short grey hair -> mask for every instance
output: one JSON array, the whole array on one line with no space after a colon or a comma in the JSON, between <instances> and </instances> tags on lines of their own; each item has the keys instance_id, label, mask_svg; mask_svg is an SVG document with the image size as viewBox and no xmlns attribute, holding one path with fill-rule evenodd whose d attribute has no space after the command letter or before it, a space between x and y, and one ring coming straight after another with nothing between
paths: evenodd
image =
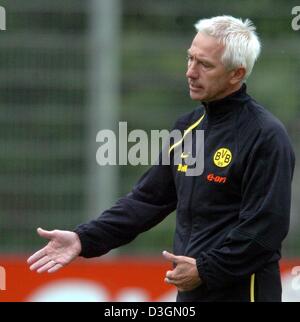
<instances>
[{"instance_id":1,"label":"short grey hair","mask_svg":"<svg viewBox=\"0 0 300 322\"><path fill-rule=\"evenodd\" d=\"M197 31L215 38L224 45L225 49L222 57L222 61L226 68L233 69L241 67L245 68L246 72L244 79L245 81L250 75L254 65L259 56L261 49L261 43L255 31L256 29L251 20L248 19L244 20L225 15L223 16L219 16L208 19L201 19L194 25Z\"/></svg>"}]
</instances>

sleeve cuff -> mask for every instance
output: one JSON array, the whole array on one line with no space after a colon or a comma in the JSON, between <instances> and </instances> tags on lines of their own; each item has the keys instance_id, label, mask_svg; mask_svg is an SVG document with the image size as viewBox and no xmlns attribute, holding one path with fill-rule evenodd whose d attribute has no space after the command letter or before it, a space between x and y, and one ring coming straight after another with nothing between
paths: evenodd
<instances>
[{"instance_id":1,"label":"sleeve cuff","mask_svg":"<svg viewBox=\"0 0 300 322\"><path fill-rule=\"evenodd\" d=\"M206 287L210 290L209 284L207 279L207 275L205 269L205 259L202 253L199 258L196 259L196 264L199 276L202 281L202 283L206 285Z\"/></svg>"},{"instance_id":2,"label":"sleeve cuff","mask_svg":"<svg viewBox=\"0 0 300 322\"><path fill-rule=\"evenodd\" d=\"M76 228L72 231L75 232L78 236L81 243L81 251L79 255L79 256L83 257L87 257L85 256L87 252L86 249L87 248L85 244L85 240L84 233L81 229L77 227L78 228Z\"/></svg>"}]
</instances>

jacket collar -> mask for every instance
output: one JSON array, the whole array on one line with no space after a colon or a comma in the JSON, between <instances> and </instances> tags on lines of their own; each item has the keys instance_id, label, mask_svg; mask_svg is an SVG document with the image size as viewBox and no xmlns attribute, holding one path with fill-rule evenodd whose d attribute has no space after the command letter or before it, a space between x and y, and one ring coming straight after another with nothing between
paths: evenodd
<instances>
[{"instance_id":1,"label":"jacket collar","mask_svg":"<svg viewBox=\"0 0 300 322\"><path fill-rule=\"evenodd\" d=\"M251 98L246 94L247 88L246 84L243 84L239 90L221 99L209 102L201 102L204 106L208 119L212 120L212 121L220 118L221 117L227 115L225 114L230 114L239 108L242 104L243 103L249 99Z\"/></svg>"}]
</instances>

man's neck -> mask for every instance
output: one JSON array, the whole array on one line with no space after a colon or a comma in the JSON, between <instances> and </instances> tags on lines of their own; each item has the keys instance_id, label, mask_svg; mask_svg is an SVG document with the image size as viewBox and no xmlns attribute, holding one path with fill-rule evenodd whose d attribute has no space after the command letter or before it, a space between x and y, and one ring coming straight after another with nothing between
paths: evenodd
<instances>
[{"instance_id":1,"label":"man's neck","mask_svg":"<svg viewBox=\"0 0 300 322\"><path fill-rule=\"evenodd\" d=\"M222 93L221 93L217 96L208 101L205 101L205 103L211 103L209 102L220 100L227 97L228 96L236 92L241 89L242 85L244 84L242 83L238 83L236 86L232 87L231 88L227 90Z\"/></svg>"}]
</instances>

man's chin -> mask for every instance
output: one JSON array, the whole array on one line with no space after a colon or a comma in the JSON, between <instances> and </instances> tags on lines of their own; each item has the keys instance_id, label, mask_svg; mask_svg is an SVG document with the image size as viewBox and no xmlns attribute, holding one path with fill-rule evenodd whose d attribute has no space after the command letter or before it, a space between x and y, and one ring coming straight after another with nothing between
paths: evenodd
<instances>
[{"instance_id":1,"label":"man's chin","mask_svg":"<svg viewBox=\"0 0 300 322\"><path fill-rule=\"evenodd\" d=\"M190 90L190 95L191 99L197 101L201 101L205 100L206 96L204 95L202 95L198 93L191 91Z\"/></svg>"}]
</instances>

